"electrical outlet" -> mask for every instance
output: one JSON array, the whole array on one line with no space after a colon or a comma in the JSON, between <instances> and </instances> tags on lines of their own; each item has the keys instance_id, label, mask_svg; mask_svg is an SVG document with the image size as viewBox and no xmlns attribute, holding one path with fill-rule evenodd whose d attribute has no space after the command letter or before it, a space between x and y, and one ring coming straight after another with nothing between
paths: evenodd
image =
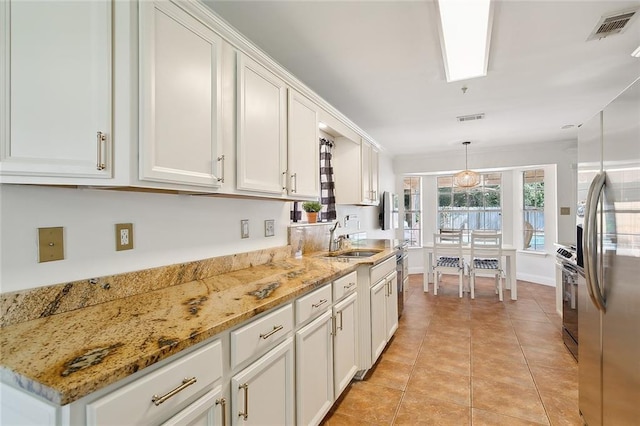
<instances>
[{"instance_id":1,"label":"electrical outlet","mask_svg":"<svg viewBox=\"0 0 640 426\"><path fill-rule=\"evenodd\" d=\"M38 228L38 233L39 263L61 260L64 260L64 252L63 227L51 227L47 228Z\"/></svg>"},{"instance_id":2,"label":"electrical outlet","mask_svg":"<svg viewBox=\"0 0 640 426\"><path fill-rule=\"evenodd\" d=\"M560 215L570 215L570 207L560 207Z\"/></svg>"},{"instance_id":3,"label":"electrical outlet","mask_svg":"<svg viewBox=\"0 0 640 426\"><path fill-rule=\"evenodd\" d=\"M133 249L133 223L127 223L125 224L115 224L116 236L115 234L116 242L116 251L120 251Z\"/></svg>"},{"instance_id":4,"label":"electrical outlet","mask_svg":"<svg viewBox=\"0 0 640 426\"><path fill-rule=\"evenodd\" d=\"M242 239L249 238L249 220L247 219L243 220L241 220L241 237Z\"/></svg>"},{"instance_id":5,"label":"electrical outlet","mask_svg":"<svg viewBox=\"0 0 640 426\"><path fill-rule=\"evenodd\" d=\"M275 220L271 219L273 220L265 220L265 237L270 237L275 235Z\"/></svg>"}]
</instances>

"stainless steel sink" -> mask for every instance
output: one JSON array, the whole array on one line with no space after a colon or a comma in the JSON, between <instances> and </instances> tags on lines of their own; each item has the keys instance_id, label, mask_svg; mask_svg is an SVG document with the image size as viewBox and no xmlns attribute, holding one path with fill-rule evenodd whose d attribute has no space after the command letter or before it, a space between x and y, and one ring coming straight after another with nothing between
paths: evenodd
<instances>
[{"instance_id":1,"label":"stainless steel sink","mask_svg":"<svg viewBox=\"0 0 640 426\"><path fill-rule=\"evenodd\" d=\"M324 257L347 258L365 258L373 256L380 253L383 250L373 250L370 249L366 250L351 250L342 252L330 253Z\"/></svg>"}]
</instances>

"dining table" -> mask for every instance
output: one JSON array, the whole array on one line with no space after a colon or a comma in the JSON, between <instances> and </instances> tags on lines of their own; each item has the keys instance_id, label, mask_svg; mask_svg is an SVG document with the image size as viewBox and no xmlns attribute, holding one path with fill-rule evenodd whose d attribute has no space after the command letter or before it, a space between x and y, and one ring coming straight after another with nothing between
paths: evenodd
<instances>
[{"instance_id":1,"label":"dining table","mask_svg":"<svg viewBox=\"0 0 640 426\"><path fill-rule=\"evenodd\" d=\"M504 266L505 264L505 289L510 290L511 300L517 300L516 260L516 247L509 245L502 245L501 249L502 255L505 259ZM428 283L433 282L432 275L433 257L434 247L433 242L428 242L423 245L423 249L425 270L423 288L424 286L424 292L429 292L429 288ZM467 243L462 246L463 255L470 258L471 250L471 244Z\"/></svg>"}]
</instances>

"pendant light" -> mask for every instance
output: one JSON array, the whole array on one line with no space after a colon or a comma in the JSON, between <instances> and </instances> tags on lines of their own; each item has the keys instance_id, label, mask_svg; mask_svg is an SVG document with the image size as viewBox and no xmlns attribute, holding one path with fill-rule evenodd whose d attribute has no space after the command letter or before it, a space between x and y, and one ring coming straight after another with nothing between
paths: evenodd
<instances>
[{"instance_id":1,"label":"pendant light","mask_svg":"<svg viewBox=\"0 0 640 426\"><path fill-rule=\"evenodd\" d=\"M454 175L454 185L458 187L465 188L471 188L477 186L480 182L480 175L476 172L468 169L468 146L472 142L466 141L462 143L465 147L465 170L459 172Z\"/></svg>"}]
</instances>

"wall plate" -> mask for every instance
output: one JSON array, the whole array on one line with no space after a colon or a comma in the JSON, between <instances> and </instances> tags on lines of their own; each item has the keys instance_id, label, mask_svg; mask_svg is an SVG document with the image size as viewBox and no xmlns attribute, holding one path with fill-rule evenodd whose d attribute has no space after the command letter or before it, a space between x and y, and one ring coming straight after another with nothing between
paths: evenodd
<instances>
[{"instance_id":1,"label":"wall plate","mask_svg":"<svg viewBox=\"0 0 640 426\"><path fill-rule=\"evenodd\" d=\"M46 228L38 228L38 245L39 251L38 262L40 263L52 261L63 260L64 254L63 227L50 227Z\"/></svg>"},{"instance_id":2,"label":"wall plate","mask_svg":"<svg viewBox=\"0 0 640 426\"><path fill-rule=\"evenodd\" d=\"M265 237L271 237L275 235L275 220L271 219L273 220L265 220Z\"/></svg>"},{"instance_id":3,"label":"wall plate","mask_svg":"<svg viewBox=\"0 0 640 426\"><path fill-rule=\"evenodd\" d=\"M123 223L121 224L116 224L115 227L116 251L120 251L133 249L133 223Z\"/></svg>"},{"instance_id":4,"label":"wall plate","mask_svg":"<svg viewBox=\"0 0 640 426\"><path fill-rule=\"evenodd\" d=\"M249 220L247 219L243 219L245 220L241 220L241 238L246 239L244 238L249 238Z\"/></svg>"}]
</instances>

